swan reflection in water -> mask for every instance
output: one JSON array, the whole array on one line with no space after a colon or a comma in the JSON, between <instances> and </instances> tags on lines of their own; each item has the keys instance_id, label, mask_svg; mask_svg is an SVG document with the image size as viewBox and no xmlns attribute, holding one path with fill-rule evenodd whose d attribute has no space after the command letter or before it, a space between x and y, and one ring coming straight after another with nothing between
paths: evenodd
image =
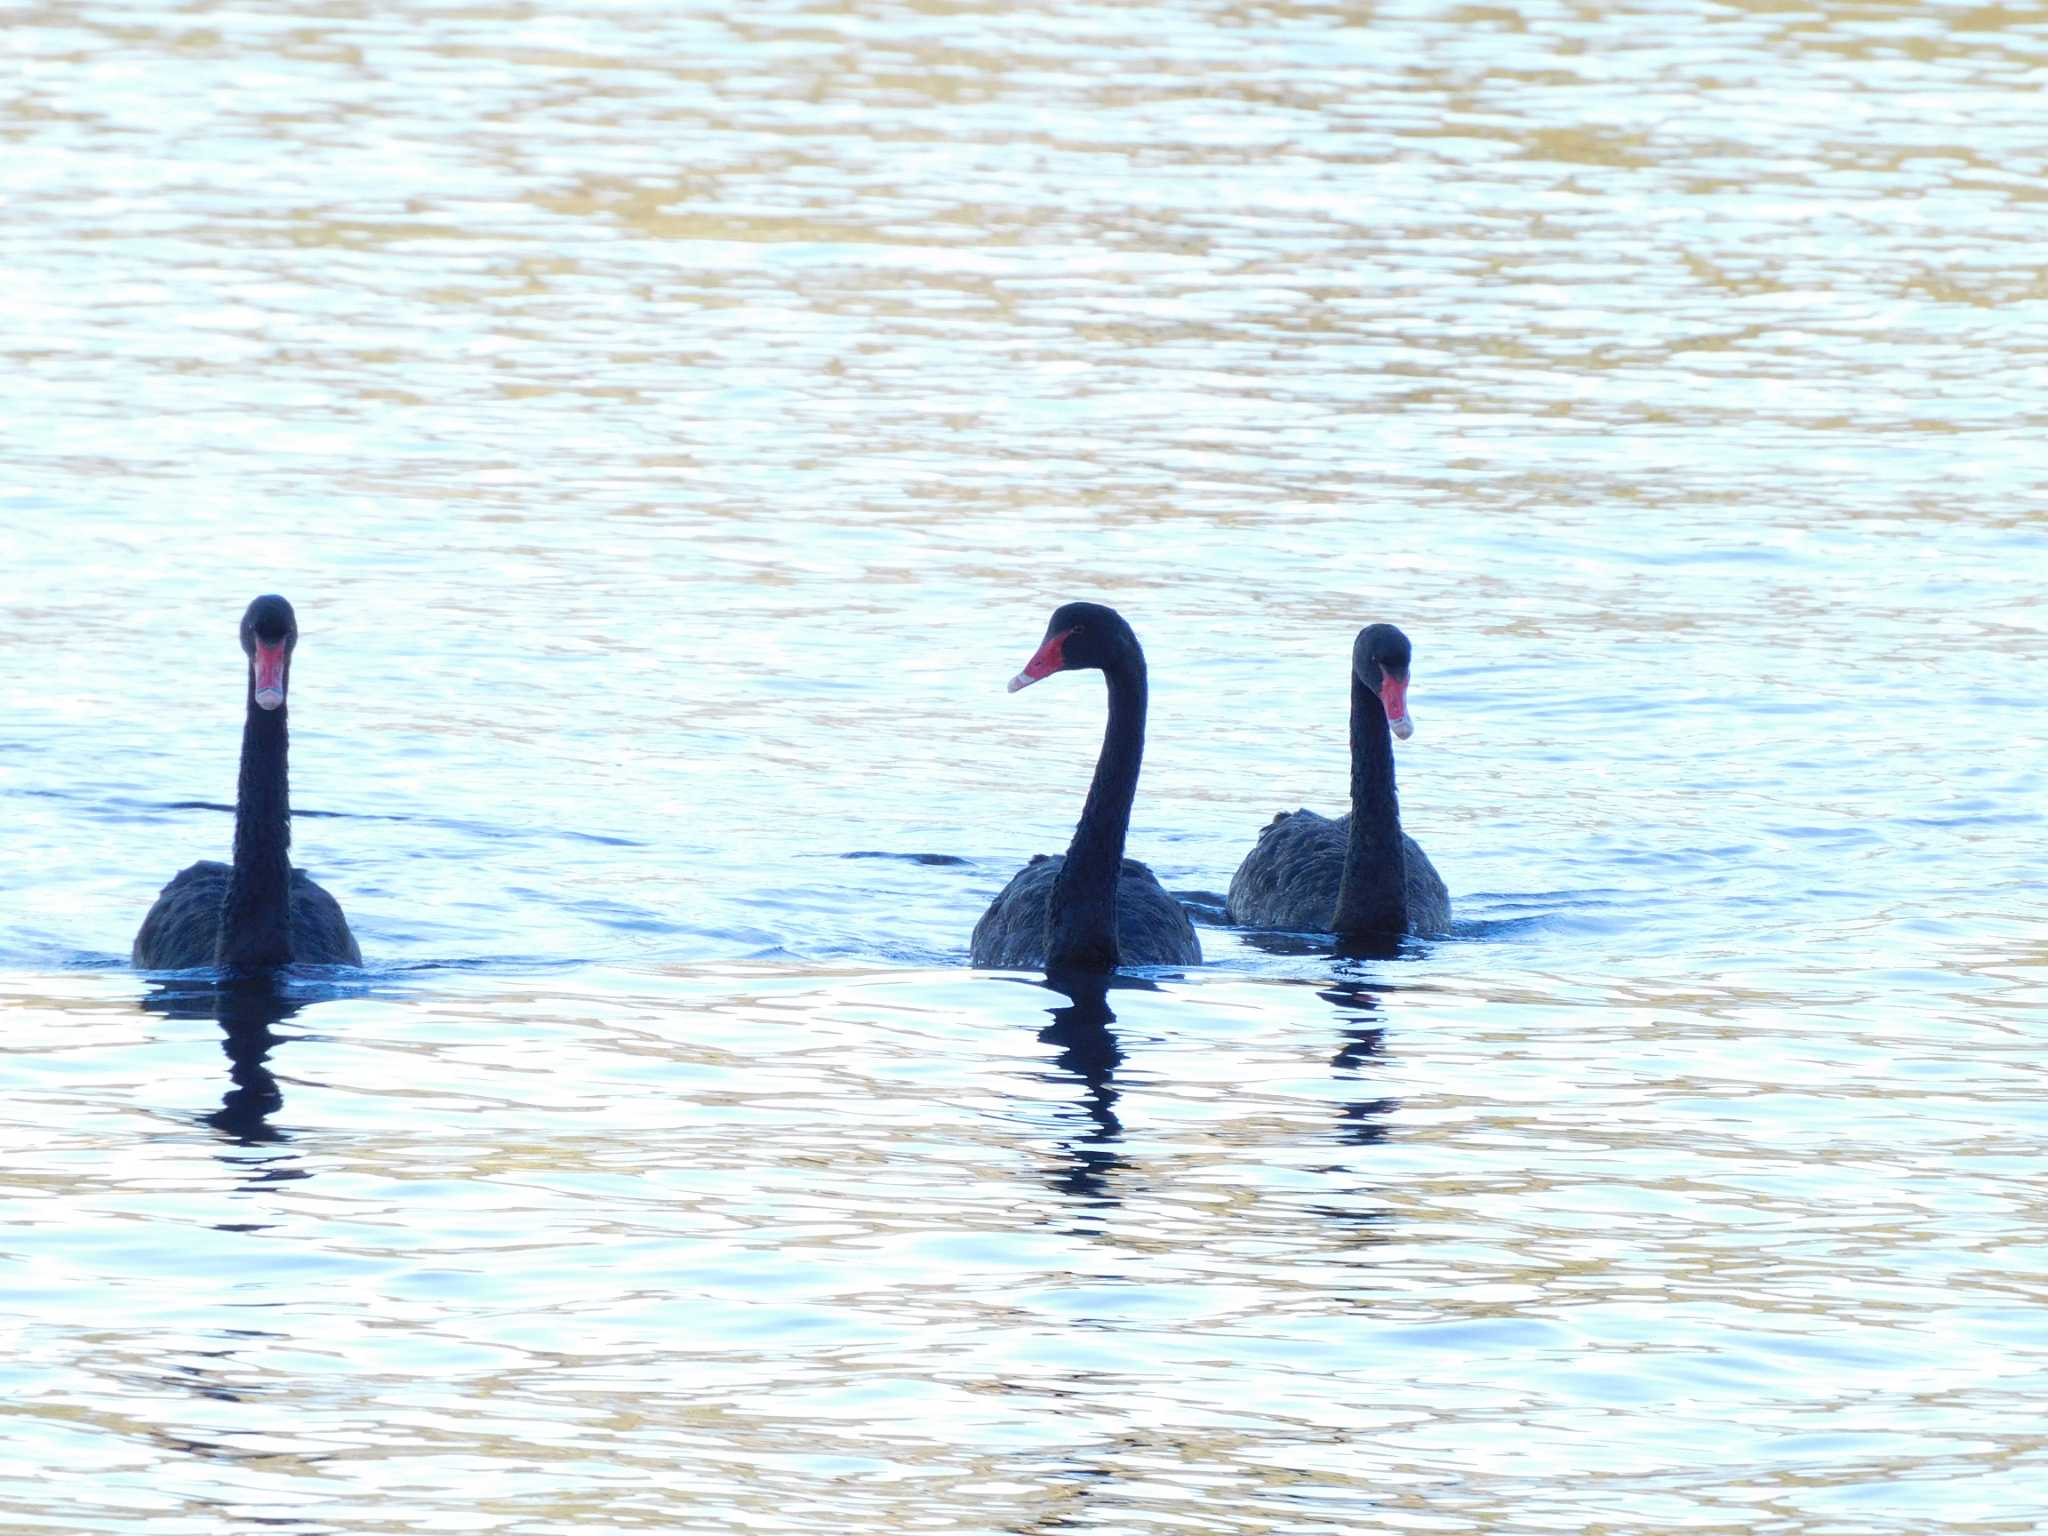
<instances>
[{"instance_id":1,"label":"swan reflection in water","mask_svg":"<svg viewBox=\"0 0 2048 1536\"><path fill-rule=\"evenodd\" d=\"M1316 994L1336 1008L1342 1025L1341 1044L1330 1063L1343 1080L1361 1080L1379 1064L1385 1049L1386 1026L1379 1019L1380 996L1355 979L1343 979ZM1355 1145L1372 1145L1387 1139L1391 1118L1401 1105L1399 1099L1383 1097L1342 1100L1338 1112L1340 1141Z\"/></svg>"},{"instance_id":2,"label":"swan reflection in water","mask_svg":"<svg viewBox=\"0 0 2048 1536\"><path fill-rule=\"evenodd\" d=\"M282 1040L272 1028L326 994L287 988L272 974L216 979L184 979L156 983L140 1005L146 1010L169 1018L211 1020L223 1030L222 1050L228 1058L230 1085L219 1108L201 1117L202 1121L242 1147L273 1145L291 1139L269 1121L282 1106L282 1092L267 1060ZM303 1173L277 1170L265 1178L304 1177Z\"/></svg>"},{"instance_id":3,"label":"swan reflection in water","mask_svg":"<svg viewBox=\"0 0 2048 1536\"><path fill-rule=\"evenodd\" d=\"M1348 971L1358 961L1387 962L1401 959L1407 942L1396 936L1356 936L1341 939L1321 934L1253 930L1239 935L1250 947L1282 958L1329 957L1336 962L1334 975L1315 994L1336 1009L1340 1025L1339 1044L1330 1062L1339 1083L1363 1083L1383 1065L1387 1027L1381 1005L1390 988L1373 985ZM1402 1101L1389 1097L1345 1097L1338 1101L1337 1140L1343 1145L1362 1146L1384 1142Z\"/></svg>"},{"instance_id":4,"label":"swan reflection in water","mask_svg":"<svg viewBox=\"0 0 2048 1536\"><path fill-rule=\"evenodd\" d=\"M1049 1009L1052 1022L1039 1032L1039 1041L1059 1049L1051 1070L1041 1074L1041 1080L1054 1083L1077 1081L1083 1089L1077 1104L1088 1128L1060 1142L1066 1161L1052 1174L1054 1189L1094 1207L1114 1206L1119 1201L1110 1177L1128 1162L1116 1149L1124 1130L1114 1108L1119 1096L1113 1077L1124 1056L1112 1028L1116 1018L1107 1001L1110 988L1156 990L1155 984L1140 978L1100 974L1048 973L1044 987L1068 998L1068 1005Z\"/></svg>"}]
</instances>

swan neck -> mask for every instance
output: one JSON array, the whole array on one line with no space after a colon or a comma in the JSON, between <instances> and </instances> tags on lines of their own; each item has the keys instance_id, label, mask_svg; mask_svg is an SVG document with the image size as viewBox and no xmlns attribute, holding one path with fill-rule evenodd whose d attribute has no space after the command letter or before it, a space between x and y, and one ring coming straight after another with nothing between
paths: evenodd
<instances>
[{"instance_id":1,"label":"swan neck","mask_svg":"<svg viewBox=\"0 0 2048 1536\"><path fill-rule=\"evenodd\" d=\"M1129 821L1142 762L1148 689L1142 652L1105 670L1109 710L1103 742L1083 810L1054 889L1048 911L1048 967L1107 972L1121 963L1118 929L1117 894Z\"/></svg>"},{"instance_id":2,"label":"swan neck","mask_svg":"<svg viewBox=\"0 0 2048 1536\"><path fill-rule=\"evenodd\" d=\"M1390 729L1379 694L1364 685L1353 672L1351 684L1351 821L1333 928L1339 935L1396 934L1406 931L1405 868Z\"/></svg>"},{"instance_id":3,"label":"swan neck","mask_svg":"<svg viewBox=\"0 0 2048 1536\"><path fill-rule=\"evenodd\" d=\"M289 900L291 879L286 706L264 711L254 703L253 685L246 712L238 786L232 871L223 903L217 959L222 966L249 967L285 964L290 960Z\"/></svg>"}]
</instances>

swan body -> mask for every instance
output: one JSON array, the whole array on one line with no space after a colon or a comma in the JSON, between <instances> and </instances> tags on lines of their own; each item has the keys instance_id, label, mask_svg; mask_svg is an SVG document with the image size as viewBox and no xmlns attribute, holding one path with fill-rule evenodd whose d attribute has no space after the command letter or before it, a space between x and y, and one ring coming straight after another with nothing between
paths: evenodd
<instances>
[{"instance_id":1,"label":"swan body","mask_svg":"<svg viewBox=\"0 0 2048 1536\"><path fill-rule=\"evenodd\" d=\"M298 638L294 611L282 597L256 598L243 617L240 637L248 660L246 705L232 864L204 860L183 870L164 887L143 922L132 945L133 964L144 969L181 969L211 965L245 972L296 963L361 964L361 954L337 900L289 862L290 828L286 699L290 659Z\"/></svg>"},{"instance_id":2,"label":"swan body","mask_svg":"<svg viewBox=\"0 0 2048 1536\"><path fill-rule=\"evenodd\" d=\"M996 897L974 929L970 950L973 965L1107 973L1120 965L1199 964L1201 948L1187 915L1144 865L1122 856L1142 760L1148 677L1142 649L1123 616L1102 605L1074 602L1055 611L1039 649L1010 685L1012 693L1057 671L1091 669L1104 672L1109 704L1104 740L1080 819L1065 855L1034 857Z\"/></svg>"},{"instance_id":3,"label":"swan body","mask_svg":"<svg viewBox=\"0 0 2048 1536\"><path fill-rule=\"evenodd\" d=\"M1330 819L1308 809L1276 814L1232 878L1227 897L1230 920L1243 926L1317 932L1329 931L1343 875L1351 821L1350 812ZM1402 834L1402 875L1409 928L1416 933L1439 933L1449 928L1450 904L1447 887L1419 844Z\"/></svg>"},{"instance_id":4,"label":"swan body","mask_svg":"<svg viewBox=\"0 0 2048 1536\"><path fill-rule=\"evenodd\" d=\"M133 941L133 962L138 968L167 970L214 965L220 945L222 909L232 877L231 865L205 859L188 866L164 886ZM338 901L302 869L292 869L287 924L292 961L361 965L361 954Z\"/></svg>"},{"instance_id":5,"label":"swan body","mask_svg":"<svg viewBox=\"0 0 2048 1536\"><path fill-rule=\"evenodd\" d=\"M1046 965L1048 912L1066 857L1040 854L1019 870L978 921L970 943L974 965L993 968L1029 968ZM1132 963L1200 964L1200 943L1184 908L1163 887L1145 864L1125 857L1121 862L1117 884L1117 936L1119 953Z\"/></svg>"}]
</instances>

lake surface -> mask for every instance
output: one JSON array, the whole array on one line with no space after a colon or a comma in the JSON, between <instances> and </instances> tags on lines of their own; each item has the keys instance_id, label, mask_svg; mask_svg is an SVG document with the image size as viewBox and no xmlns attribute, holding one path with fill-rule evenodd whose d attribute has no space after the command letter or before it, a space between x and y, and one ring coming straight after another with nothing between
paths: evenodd
<instances>
[{"instance_id":1,"label":"lake surface","mask_svg":"<svg viewBox=\"0 0 2048 1536\"><path fill-rule=\"evenodd\" d=\"M0 223L0 1528L12 1532L1126 1532L2025 1531L2048 1519L2048 842L2047 21L2029 7L1927 4L904 4L64 3L7 8ZM1101 732L1102 686L1085 674L1004 695L1059 601L1116 603L1150 653L1152 730L1130 845L1175 891L1218 892L1274 810L1342 807L1350 637L1388 618L1416 644L1402 809L1452 889L1459 931L1378 961L1205 925L1206 964L1077 999L965 965L972 921L1023 858L1065 845ZM294 853L347 907L367 968L294 973L271 999L130 971L127 944L161 883L229 846L242 697L239 612L269 589L294 600Z\"/></svg>"}]
</instances>

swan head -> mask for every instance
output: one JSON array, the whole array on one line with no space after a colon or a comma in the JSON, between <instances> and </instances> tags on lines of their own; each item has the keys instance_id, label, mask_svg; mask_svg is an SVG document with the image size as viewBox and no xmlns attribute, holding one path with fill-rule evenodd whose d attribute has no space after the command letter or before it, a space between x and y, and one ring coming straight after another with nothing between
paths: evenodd
<instances>
[{"instance_id":1,"label":"swan head","mask_svg":"<svg viewBox=\"0 0 2048 1536\"><path fill-rule=\"evenodd\" d=\"M1094 603L1080 602L1065 604L1053 613L1040 646L1025 666L1008 684L1008 692L1015 692L1054 673L1067 670L1097 669L1106 671L1140 654L1135 635L1125 620L1114 609Z\"/></svg>"},{"instance_id":2,"label":"swan head","mask_svg":"<svg viewBox=\"0 0 2048 1536\"><path fill-rule=\"evenodd\" d=\"M1398 738L1406 741L1413 733L1414 725L1405 706L1412 652L1409 640L1401 630L1391 624L1375 623L1361 630L1354 643L1353 672L1359 684L1379 698L1391 729Z\"/></svg>"},{"instance_id":3,"label":"swan head","mask_svg":"<svg viewBox=\"0 0 2048 1536\"><path fill-rule=\"evenodd\" d=\"M264 711L274 711L285 705L290 657L298 636L292 605L279 595L263 595L252 602L242 618L240 630L241 645L250 663L252 701Z\"/></svg>"}]
</instances>

